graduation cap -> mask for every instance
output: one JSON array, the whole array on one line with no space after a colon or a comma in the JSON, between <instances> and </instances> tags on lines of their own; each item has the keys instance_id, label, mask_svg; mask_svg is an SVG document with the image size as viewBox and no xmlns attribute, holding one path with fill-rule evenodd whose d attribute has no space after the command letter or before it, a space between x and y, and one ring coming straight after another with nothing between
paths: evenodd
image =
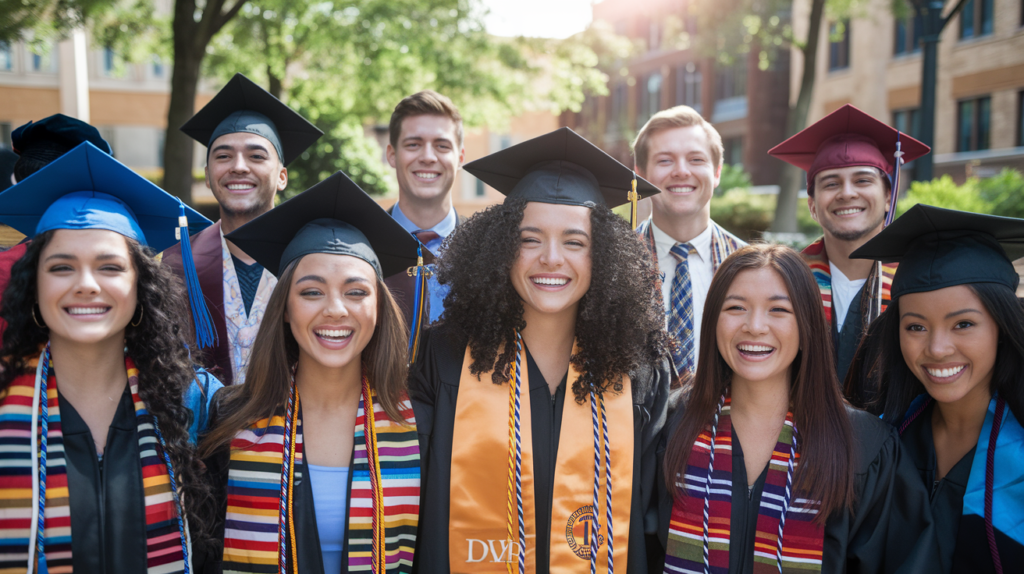
<instances>
[{"instance_id":1,"label":"graduation cap","mask_svg":"<svg viewBox=\"0 0 1024 574\"><path fill-rule=\"evenodd\" d=\"M0 221L30 237L56 229L101 229L116 232L160 252L181 240L187 285L200 346L209 346L217 337L200 291L188 241L189 234L198 232L210 225L211 221L130 169L89 142L85 142L0 194Z\"/></svg>"},{"instance_id":2,"label":"graduation cap","mask_svg":"<svg viewBox=\"0 0 1024 574\"><path fill-rule=\"evenodd\" d=\"M523 142L466 164L463 169L508 197L522 198L528 201L557 204L586 206L603 205L613 208L633 200L630 190L639 194L636 198L653 196L661 191L654 185L639 177L630 169L567 127L563 127L547 134Z\"/></svg>"},{"instance_id":3,"label":"graduation cap","mask_svg":"<svg viewBox=\"0 0 1024 574\"><path fill-rule=\"evenodd\" d=\"M271 142L283 164L287 166L318 139L322 136L323 132L261 87L241 74L236 74L213 99L179 129L210 149L216 139L227 134L244 132L261 136Z\"/></svg>"},{"instance_id":4,"label":"graduation cap","mask_svg":"<svg viewBox=\"0 0 1024 574\"><path fill-rule=\"evenodd\" d=\"M893 279L891 293L893 300L904 294L930 291L952 286L975 283L998 283L1015 291L1020 281L1011 261L1024 255L1024 219L1011 218L952 210L921 204L917 204L874 237L851 254L852 258L875 260L900 263Z\"/></svg>"},{"instance_id":5,"label":"graduation cap","mask_svg":"<svg viewBox=\"0 0 1024 574\"><path fill-rule=\"evenodd\" d=\"M382 279L406 270L417 263L417 250L419 242L349 178L340 171L225 236L264 267L279 276L290 263L301 256L314 253L324 253L353 256L368 262Z\"/></svg>"},{"instance_id":6,"label":"graduation cap","mask_svg":"<svg viewBox=\"0 0 1024 574\"><path fill-rule=\"evenodd\" d=\"M11 135L13 149L20 155L31 154L34 148L38 147L42 144L54 144L66 148L65 151L72 149L84 142L89 142L102 151L108 154L112 154L111 147L102 137L97 129L93 126L80 120L58 113L36 122L31 121L15 129Z\"/></svg>"},{"instance_id":7,"label":"graduation cap","mask_svg":"<svg viewBox=\"0 0 1024 574\"><path fill-rule=\"evenodd\" d=\"M868 166L877 168L890 177L893 191L897 189L898 179L898 165L918 158L931 151L928 146L872 117L852 105L847 104L769 150L769 154L807 172L807 191L813 195L815 175L824 170L856 166Z\"/></svg>"}]
</instances>

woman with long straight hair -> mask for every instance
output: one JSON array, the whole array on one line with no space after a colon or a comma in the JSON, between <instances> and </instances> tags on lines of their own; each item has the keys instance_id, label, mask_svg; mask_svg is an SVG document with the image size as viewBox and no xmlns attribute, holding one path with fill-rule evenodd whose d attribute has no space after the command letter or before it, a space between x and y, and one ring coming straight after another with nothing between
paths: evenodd
<instances>
[{"instance_id":1,"label":"woman with long straight hair","mask_svg":"<svg viewBox=\"0 0 1024 574\"><path fill-rule=\"evenodd\" d=\"M450 235L438 265L440 283L449 287L441 323L430 328L409 384L427 450L425 454L422 537L417 552L417 570L425 574L496 572L592 572L647 573L645 515L655 489L655 450L667 407L670 367L661 296L654 264L642 242L608 206L626 202L633 173L566 127L466 165L468 171L507 195L504 202L472 217ZM658 192L648 183L638 179L637 187L644 196Z\"/></svg>"},{"instance_id":2,"label":"woman with long straight hair","mask_svg":"<svg viewBox=\"0 0 1024 574\"><path fill-rule=\"evenodd\" d=\"M290 573L409 572L416 540L419 497L419 454L415 418L406 394L408 328L383 279L416 264L417 241L340 171L334 175L228 235L230 240L279 277L256 337L244 384L225 388L215 397L214 429L200 442L220 504L224 572L253 573L279 570Z\"/></svg>"},{"instance_id":3,"label":"woman with long straight hair","mask_svg":"<svg viewBox=\"0 0 1024 574\"><path fill-rule=\"evenodd\" d=\"M664 572L712 572L742 574L757 572L893 572L914 547L895 525L928 521L924 490L907 491L900 486L913 471L899 462L899 437L878 418L845 406L835 372L832 348L815 281L796 251L782 245L756 244L740 249L724 261L713 279L706 302L699 364L695 379L667 427L664 460L664 491L661 503L659 537L665 557Z\"/></svg>"},{"instance_id":4,"label":"woman with long straight hair","mask_svg":"<svg viewBox=\"0 0 1024 574\"><path fill-rule=\"evenodd\" d=\"M930 491L930 506L934 521L933 552L939 556L939 565L922 564L919 571L989 573L1018 572L1024 563L1024 429L1019 421L1024 420L1024 311L1015 293L1020 279L1006 252L1021 257L1020 241L1024 238L1024 220L973 214L918 204L852 255L899 262L892 289L892 304L878 321L876 338L861 347L859 354L877 358L880 386L868 394L878 396L874 406L900 432L903 451L916 468L920 485Z\"/></svg>"},{"instance_id":5,"label":"woman with long straight hair","mask_svg":"<svg viewBox=\"0 0 1024 574\"><path fill-rule=\"evenodd\" d=\"M195 377L186 344L191 339L187 297L178 282L155 260L155 252L176 242L175 235L210 222L89 143L84 143L0 195L0 220L33 237L24 255L14 264L0 313L7 325L0 350L0 484L4 502L0 517L0 571L99 572L116 574L205 572L213 503L188 433L193 414L183 403L183 394Z\"/></svg>"}]
</instances>

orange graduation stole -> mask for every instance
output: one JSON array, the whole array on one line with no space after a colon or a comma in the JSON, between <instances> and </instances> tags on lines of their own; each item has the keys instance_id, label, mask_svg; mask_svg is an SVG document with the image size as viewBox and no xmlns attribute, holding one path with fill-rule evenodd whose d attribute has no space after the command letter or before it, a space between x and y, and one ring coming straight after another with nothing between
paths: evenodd
<instances>
[{"instance_id":1,"label":"orange graduation stole","mask_svg":"<svg viewBox=\"0 0 1024 574\"><path fill-rule=\"evenodd\" d=\"M461 374L454 427L450 490L449 551L451 572L531 574L536 572L536 525L529 387L524 349L520 349L509 384L493 385L490 371L478 377L470 373L471 353L467 346ZM623 390L578 405L570 394L564 402L552 500L549 572L579 573L590 567L593 545L597 545L597 572L625 572L632 489L633 445L632 397L629 377L623 377ZM580 375L570 363L567 380L570 386ZM605 413L606 425L595 425L598 411ZM612 561L608 561L609 528L612 533ZM599 482L598 509L594 513L594 491ZM612 496L608 498L606 484L611 484ZM610 501L611 525L606 523ZM599 528L594 539L595 517ZM600 445L595 454L595 440Z\"/></svg>"}]
</instances>

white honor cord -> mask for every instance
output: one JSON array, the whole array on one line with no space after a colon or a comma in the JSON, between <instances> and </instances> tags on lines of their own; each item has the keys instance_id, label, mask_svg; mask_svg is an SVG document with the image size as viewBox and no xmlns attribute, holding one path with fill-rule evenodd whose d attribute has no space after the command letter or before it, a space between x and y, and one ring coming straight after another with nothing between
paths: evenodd
<instances>
[{"instance_id":1,"label":"white honor cord","mask_svg":"<svg viewBox=\"0 0 1024 574\"><path fill-rule=\"evenodd\" d=\"M39 510L38 500L39 494L39 486L38 427L42 370L45 358L45 349L38 359L33 396L30 438L30 454L32 462L32 509L28 547L28 553L27 574L33 574L35 564L37 541Z\"/></svg>"},{"instance_id":2,"label":"white honor cord","mask_svg":"<svg viewBox=\"0 0 1024 574\"><path fill-rule=\"evenodd\" d=\"M878 314L870 319L873 320L882 314L883 291L883 270L881 261L876 261L877 271L876 281L877 285Z\"/></svg>"}]
</instances>

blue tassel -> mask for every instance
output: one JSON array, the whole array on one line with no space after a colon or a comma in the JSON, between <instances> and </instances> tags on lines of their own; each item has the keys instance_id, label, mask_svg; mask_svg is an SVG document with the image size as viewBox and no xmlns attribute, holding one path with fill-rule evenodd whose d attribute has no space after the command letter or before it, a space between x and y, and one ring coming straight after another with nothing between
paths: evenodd
<instances>
[{"instance_id":1,"label":"blue tassel","mask_svg":"<svg viewBox=\"0 0 1024 574\"><path fill-rule=\"evenodd\" d=\"M180 207L178 226L176 234L180 240L182 260L186 286L194 324L196 331L196 340L199 348L212 348L218 343L219 339L210 313L206 305L199 281L193 258L190 242L188 224L184 204L179 201Z\"/></svg>"},{"instance_id":2,"label":"blue tassel","mask_svg":"<svg viewBox=\"0 0 1024 574\"><path fill-rule=\"evenodd\" d=\"M412 323L410 327L409 352L409 364L412 365L416 360L423 319L426 313L425 304L427 300L428 290L427 280L431 273L423 264L422 243L417 246L418 257L417 266L409 269L407 273L415 278L414 305Z\"/></svg>"}]
</instances>

